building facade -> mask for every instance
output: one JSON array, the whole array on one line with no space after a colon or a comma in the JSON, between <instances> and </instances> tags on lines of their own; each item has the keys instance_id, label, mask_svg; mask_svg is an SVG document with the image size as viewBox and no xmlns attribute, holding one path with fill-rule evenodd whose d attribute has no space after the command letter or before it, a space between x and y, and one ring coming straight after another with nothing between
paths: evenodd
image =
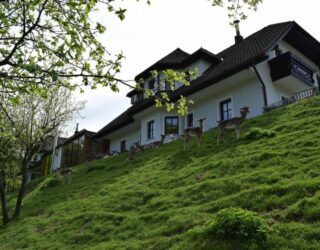
<instances>
[{"instance_id":1,"label":"building facade","mask_svg":"<svg viewBox=\"0 0 320 250\"><path fill-rule=\"evenodd\" d=\"M113 151L122 152L129 149L134 143L138 142L142 145L161 140L161 135L166 135L165 142L181 136L185 128L189 127L198 126L198 119L205 117L204 132L217 126L217 121L224 120L240 115L240 108L247 106L251 107L248 119L260 115L275 103L287 100L296 94L312 88L317 88L320 84L320 43L295 22L287 22L268 26L244 39L237 31L236 43L218 54L214 54L202 48L190 55L179 48L163 58L137 76L136 81L143 79L143 89L147 88L158 94L164 91L169 94L171 100L176 101L182 94L195 102L189 108L190 113L186 117L182 117L173 112L168 112L163 108L156 108L154 98L147 98L144 91L133 90L127 95L131 100L132 106L114 120L99 131L94 137L104 141L104 152ZM190 86L186 86L176 82L174 90L166 83L162 71L166 69L173 69L182 72L187 72L197 68L197 78L192 80ZM157 70L160 74L155 78L151 77L151 70Z\"/></svg>"},{"instance_id":2,"label":"building facade","mask_svg":"<svg viewBox=\"0 0 320 250\"><path fill-rule=\"evenodd\" d=\"M60 168L69 168L78 164L95 159L100 157L102 145L98 139L93 138L96 133L91 131L83 130L80 131L76 131L74 135L68 138L62 143L58 144L54 151L54 156L52 168L52 171L56 171Z\"/></svg>"}]
</instances>

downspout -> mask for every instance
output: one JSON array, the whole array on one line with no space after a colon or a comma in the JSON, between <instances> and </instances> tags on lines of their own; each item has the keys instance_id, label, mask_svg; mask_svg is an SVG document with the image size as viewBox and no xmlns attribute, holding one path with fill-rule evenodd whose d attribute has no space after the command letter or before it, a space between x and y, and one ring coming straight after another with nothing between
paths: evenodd
<instances>
[{"instance_id":1,"label":"downspout","mask_svg":"<svg viewBox=\"0 0 320 250\"><path fill-rule=\"evenodd\" d=\"M266 86L261 76L254 63L252 63L252 65L257 76L261 84L263 96L264 106L266 107L268 106L267 95L266 90Z\"/></svg>"}]
</instances>

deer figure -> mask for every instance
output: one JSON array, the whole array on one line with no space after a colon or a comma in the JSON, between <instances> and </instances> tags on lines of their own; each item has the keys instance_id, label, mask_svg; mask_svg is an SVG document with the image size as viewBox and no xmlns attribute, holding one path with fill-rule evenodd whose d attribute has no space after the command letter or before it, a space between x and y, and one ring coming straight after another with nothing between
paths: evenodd
<instances>
[{"instance_id":1,"label":"deer figure","mask_svg":"<svg viewBox=\"0 0 320 250\"><path fill-rule=\"evenodd\" d=\"M129 154L126 159L126 160L124 161L129 162L135 161L135 155L140 152L143 152L144 150L143 146L141 146L139 142L135 142L130 148L129 150Z\"/></svg>"},{"instance_id":2,"label":"deer figure","mask_svg":"<svg viewBox=\"0 0 320 250\"><path fill-rule=\"evenodd\" d=\"M133 144L130 148L129 152L133 154L138 153L144 151L143 145L142 147L139 143L140 142L137 142Z\"/></svg>"},{"instance_id":3,"label":"deer figure","mask_svg":"<svg viewBox=\"0 0 320 250\"><path fill-rule=\"evenodd\" d=\"M237 134L237 138L241 137L240 136L240 128L246 119L248 113L250 113L249 107L244 107L240 109L241 116L240 117L236 117L226 120L217 121L218 123L218 128L219 132L217 140L217 145L219 145L220 141L220 139L223 139L226 129L236 128L235 129Z\"/></svg>"},{"instance_id":4,"label":"deer figure","mask_svg":"<svg viewBox=\"0 0 320 250\"><path fill-rule=\"evenodd\" d=\"M161 135L161 139L160 141L156 141L154 142L143 146L143 149L151 149L158 148L162 145L163 145L165 137L165 135Z\"/></svg>"},{"instance_id":5,"label":"deer figure","mask_svg":"<svg viewBox=\"0 0 320 250\"><path fill-rule=\"evenodd\" d=\"M205 117L203 118L198 120L200 126L198 127L194 127L186 128L184 131L184 150L185 150L188 143L191 137L195 137L197 142L198 148L200 145L200 140L202 136L203 130L203 124L206 119Z\"/></svg>"},{"instance_id":6,"label":"deer figure","mask_svg":"<svg viewBox=\"0 0 320 250\"><path fill-rule=\"evenodd\" d=\"M68 168L61 168L58 170L58 174L62 177L63 177L65 183L70 184L71 184L72 174L73 173L72 169Z\"/></svg>"},{"instance_id":7,"label":"deer figure","mask_svg":"<svg viewBox=\"0 0 320 250\"><path fill-rule=\"evenodd\" d=\"M162 145L163 145L165 137L165 135L161 135L161 139L162 140L151 143L151 147L154 148L158 148Z\"/></svg>"}]
</instances>

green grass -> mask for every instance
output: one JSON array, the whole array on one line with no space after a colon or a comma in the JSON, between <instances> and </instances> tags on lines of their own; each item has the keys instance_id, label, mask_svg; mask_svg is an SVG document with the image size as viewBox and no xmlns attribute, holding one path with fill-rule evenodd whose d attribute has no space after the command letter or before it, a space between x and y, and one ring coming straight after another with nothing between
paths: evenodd
<instances>
[{"instance_id":1,"label":"green grass","mask_svg":"<svg viewBox=\"0 0 320 250\"><path fill-rule=\"evenodd\" d=\"M232 207L244 208L258 213L268 224L272 230L268 235L268 249L320 249L320 97L315 97L266 114L246 122L242 130L241 138L237 141L234 131L230 131L221 145L216 147L217 130L213 129L205 133L199 149L193 140L190 146L185 152L181 140L165 145L159 149L149 150L136 156L135 162L126 162L126 154L106 160L100 160L77 166L71 184L63 184L50 180L45 180L34 188L25 198L22 215L19 219L0 229L0 249L220 249L210 237L201 237L201 232L205 232L207 227L221 209Z\"/></svg>"}]
</instances>

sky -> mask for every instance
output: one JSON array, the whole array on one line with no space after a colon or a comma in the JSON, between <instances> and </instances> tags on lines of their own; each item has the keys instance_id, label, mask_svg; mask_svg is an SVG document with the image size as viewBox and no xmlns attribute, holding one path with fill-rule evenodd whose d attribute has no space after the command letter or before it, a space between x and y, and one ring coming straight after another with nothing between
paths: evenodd
<instances>
[{"instance_id":1,"label":"sky","mask_svg":"<svg viewBox=\"0 0 320 250\"><path fill-rule=\"evenodd\" d=\"M115 54L122 51L126 58L123 62L121 73L117 76L122 79L130 80L154 63L178 47L187 52L191 53L202 47L216 54L234 43L235 29L230 26L226 8L212 7L208 0L152 0L151 6L147 5L145 0L124 0L120 5L128 9L125 20L121 21L110 13L104 8L99 8L98 12L93 16L93 20L98 21L106 26L107 32L98 39L107 47L109 51ZM241 22L240 27L242 35L246 37L264 27L274 23L294 20L318 40L320 41L319 17L320 1L316 0L295 1L291 0L265 0L256 12L250 12L247 20ZM76 94L77 100L86 100L86 108L81 112L82 118L74 122L66 132L70 135L74 130L78 121L80 129L86 129L92 131L98 131L130 106L130 99L125 96L131 90L127 87L120 85L120 93L115 93L106 88L99 88L95 90L86 89L84 94Z\"/></svg>"}]
</instances>

